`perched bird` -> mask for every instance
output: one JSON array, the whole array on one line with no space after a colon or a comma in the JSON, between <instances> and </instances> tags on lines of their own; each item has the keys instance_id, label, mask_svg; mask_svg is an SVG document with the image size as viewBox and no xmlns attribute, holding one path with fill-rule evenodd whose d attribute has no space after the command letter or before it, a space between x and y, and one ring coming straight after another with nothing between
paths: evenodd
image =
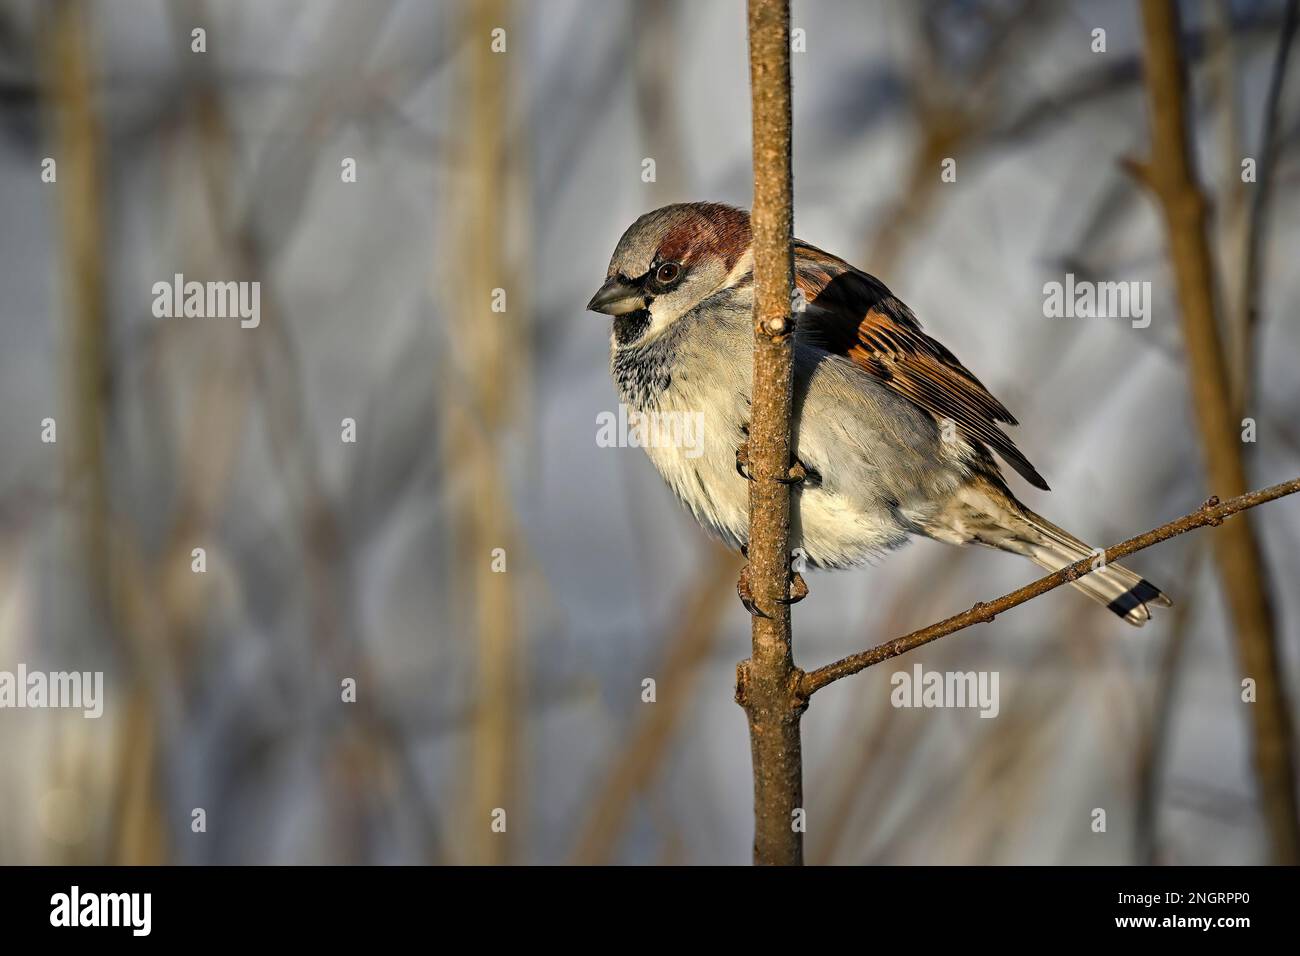
<instances>
[{"instance_id":1,"label":"perched bird","mask_svg":"<svg viewBox=\"0 0 1300 956\"><path fill-rule=\"evenodd\" d=\"M845 568L861 564L917 535L954 544L979 544L1021 555L1053 572L1093 553L1087 544L1020 504L1004 481L993 452L1030 484L1047 491L1047 483L999 426L1017 424L1015 418L947 348L925 333L911 310L878 279L798 239L794 244L795 283L804 305L795 311L794 372L791 548L800 549L810 567ZM752 381L754 276L749 214L716 202L668 205L638 218L618 240L605 279L587 309L613 316L611 372L622 400L632 412L648 416L695 416L702 426L698 448L664 441L645 448L657 469L699 522L733 547L746 549L748 528L748 476L744 467ZM1110 563L1074 581L1073 585L1135 626L1149 620L1149 606L1170 606L1162 591L1126 568Z\"/></svg>"}]
</instances>

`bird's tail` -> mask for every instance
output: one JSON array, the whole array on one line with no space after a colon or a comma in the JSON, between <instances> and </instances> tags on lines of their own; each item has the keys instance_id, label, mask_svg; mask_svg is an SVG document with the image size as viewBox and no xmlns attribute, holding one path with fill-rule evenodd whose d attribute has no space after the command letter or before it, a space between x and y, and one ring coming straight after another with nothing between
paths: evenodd
<instances>
[{"instance_id":1,"label":"bird's tail","mask_svg":"<svg viewBox=\"0 0 1300 956\"><path fill-rule=\"evenodd\" d=\"M1134 626L1143 626L1150 618L1149 606L1168 607L1173 603L1160 589L1134 572L1119 564L1108 563L1072 582L1074 586ZM1067 532L1028 509L1022 507L1023 519L1038 533L1038 540L1030 542L1024 553L1042 568L1055 571L1095 554L1100 560L1101 554Z\"/></svg>"},{"instance_id":2,"label":"bird's tail","mask_svg":"<svg viewBox=\"0 0 1300 956\"><path fill-rule=\"evenodd\" d=\"M984 480L977 480L962 488L939 519L942 527L926 529L933 537L951 541L958 535L965 538L958 543L978 543L1027 557L1046 570L1055 571L1094 555L1101 557L1101 549L1094 549L1056 525L1020 504L1008 491ZM1169 607L1173 603L1161 590L1134 572L1117 563L1099 564L1096 569L1073 581L1072 585L1134 626L1143 626L1150 618L1150 607Z\"/></svg>"}]
</instances>

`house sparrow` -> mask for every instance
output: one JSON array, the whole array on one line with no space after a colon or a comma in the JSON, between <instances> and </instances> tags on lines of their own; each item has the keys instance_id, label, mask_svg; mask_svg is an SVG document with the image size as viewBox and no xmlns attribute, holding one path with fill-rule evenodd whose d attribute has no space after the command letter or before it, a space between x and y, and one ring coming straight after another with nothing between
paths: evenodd
<instances>
[{"instance_id":1,"label":"house sparrow","mask_svg":"<svg viewBox=\"0 0 1300 956\"><path fill-rule=\"evenodd\" d=\"M1013 416L949 350L925 333L914 315L880 280L798 239L794 244L795 285L805 304L795 314L792 448L800 481L791 488L791 548L800 549L809 567L844 568L858 565L919 535L954 544L979 544L1021 555L1052 572L1094 553L1085 543L1022 505L1007 487L992 452L1038 489L1049 490L1045 481L999 426L1017 424ZM748 213L720 203L669 204L642 216L620 237L603 283L587 308L613 316L611 372L623 401L632 411L653 416L694 416L701 424L701 446L686 450L680 442L652 443L645 448L655 466L700 523L743 551L748 537L748 490L743 466L752 380L753 251ZM1150 618L1149 606L1170 606L1162 591L1128 569L1109 563L1071 583L1134 626Z\"/></svg>"}]
</instances>

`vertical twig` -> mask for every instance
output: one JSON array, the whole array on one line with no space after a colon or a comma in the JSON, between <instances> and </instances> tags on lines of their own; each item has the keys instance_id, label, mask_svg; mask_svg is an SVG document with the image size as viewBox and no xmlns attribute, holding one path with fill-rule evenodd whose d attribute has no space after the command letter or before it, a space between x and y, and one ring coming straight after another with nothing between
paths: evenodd
<instances>
[{"instance_id":1,"label":"vertical twig","mask_svg":"<svg viewBox=\"0 0 1300 956\"><path fill-rule=\"evenodd\" d=\"M800 718L804 705L795 692L802 675L793 662L789 607L781 602L789 592L789 486L779 481L790 473L793 350L791 308L793 273L792 239L791 108L788 0L750 0L748 12L753 118L754 205L752 215L755 283L754 316L755 335L754 374L749 441L750 481L750 519L747 574L754 603L762 611L752 619L752 657L738 666L736 699L746 711L750 729L755 797L755 863L796 865L802 863L802 825L796 825L796 811L802 810L802 774Z\"/></svg>"},{"instance_id":2,"label":"vertical twig","mask_svg":"<svg viewBox=\"0 0 1300 956\"><path fill-rule=\"evenodd\" d=\"M508 823L521 821L520 750L524 696L520 619L512 575L492 566L496 548L513 564L518 541L502 449L515 409L516 385L522 359L511 347L511 327L517 328L518 290L509 280L503 183L508 175L507 130L512 53L498 54L491 49L493 30L509 28L509 0L491 0L466 7L463 34L471 52L461 95L474 122L466 124L464 144L452 181L455 196L448 202L453 270L438 276L448 316L456 317L471 302L474 319L460 324L452 338L457 347L461 387L452 391L447 402L446 456L459 462L467 498L459 501L456 539L467 556L464 584L470 599L476 652L475 707L469 741L470 750L468 852L470 862L491 865L511 862L515 828ZM505 289L510 297L507 313L489 312L495 288ZM507 827L499 832L492 828L496 811L506 811Z\"/></svg>"},{"instance_id":3,"label":"vertical twig","mask_svg":"<svg viewBox=\"0 0 1300 956\"><path fill-rule=\"evenodd\" d=\"M1230 0L1205 0L1206 50L1204 69L1207 78L1206 101L1218 105L1214 121L1218 130L1217 157L1221 165L1217 187L1207 186L1217 225L1211 235L1211 248L1219 253L1224 344L1228 351L1229 383L1239 408L1245 408L1244 380L1250 365L1250 337L1244 315L1246 305L1240 291L1246 268L1248 238L1248 198L1239 163L1244 155L1240 85L1237 79L1238 61Z\"/></svg>"},{"instance_id":4,"label":"vertical twig","mask_svg":"<svg viewBox=\"0 0 1300 956\"><path fill-rule=\"evenodd\" d=\"M1289 0L1286 7L1277 50L1266 98L1257 166L1257 183L1251 198L1246 226L1245 256L1240 288L1240 313L1237 317L1243 344L1234 354L1237 363L1233 382L1236 407L1244 413L1248 407L1251 394L1251 379L1252 351L1249 344L1257 328L1264 276L1263 263L1263 249L1268 223L1269 200L1273 184L1278 148L1278 133L1280 104L1291 46L1296 32L1300 1Z\"/></svg>"},{"instance_id":5,"label":"vertical twig","mask_svg":"<svg viewBox=\"0 0 1300 956\"><path fill-rule=\"evenodd\" d=\"M92 9L77 0L64 0L52 8L47 60L57 153L63 241L67 251L63 286L66 291L67 341L70 372L66 397L71 435L66 479L77 510L77 530L91 613L103 622L104 632L126 659L134 676L139 662L121 627L118 585L112 558L112 507L106 445L107 421L111 398L106 298L105 238L103 192L100 179L105 160L104 143L95 101ZM108 856L114 863L145 864L163 861L167 853L162 814L163 798L158 788L159 743L153 715L155 704L147 682L131 683L117 744L120 749L112 789Z\"/></svg>"},{"instance_id":6,"label":"vertical twig","mask_svg":"<svg viewBox=\"0 0 1300 956\"><path fill-rule=\"evenodd\" d=\"M94 81L92 77L90 11L76 0L64 0L53 7L47 60L54 139L57 148L62 239L67 253L63 265L68 370L65 401L70 423L66 464L68 488L79 509L78 522L79 545L94 615L107 613L111 589L108 547L109 482L105 448L105 418L110 386L105 288L103 204L100 177L104 159L102 137L94 100Z\"/></svg>"},{"instance_id":7,"label":"vertical twig","mask_svg":"<svg viewBox=\"0 0 1300 956\"><path fill-rule=\"evenodd\" d=\"M1192 397L1213 490L1225 498L1244 493L1246 482L1225 361L1215 314L1215 289L1206 234L1206 206L1192 169L1184 99L1186 75L1180 47L1180 24L1176 5L1168 0L1144 0L1145 72L1152 135L1151 160L1132 165L1157 198L1165 220L1187 353ZM1215 540L1216 554L1236 633L1237 655L1242 677L1256 681L1256 701L1249 708L1253 734L1253 754L1264 815L1275 863L1300 862L1300 833L1292 755L1292 728L1277 648L1273 615L1264 582L1265 566L1249 515L1224 524Z\"/></svg>"}]
</instances>

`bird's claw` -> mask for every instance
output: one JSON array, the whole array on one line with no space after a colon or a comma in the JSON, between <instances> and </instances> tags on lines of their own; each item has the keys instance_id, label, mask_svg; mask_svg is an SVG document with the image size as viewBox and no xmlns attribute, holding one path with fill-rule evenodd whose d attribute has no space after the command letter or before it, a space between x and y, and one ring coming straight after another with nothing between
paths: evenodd
<instances>
[{"instance_id":1,"label":"bird's claw","mask_svg":"<svg viewBox=\"0 0 1300 956\"><path fill-rule=\"evenodd\" d=\"M744 607L751 616L766 618L771 617L758 607L751 590L749 573L750 567L747 563L742 569L737 582L737 592Z\"/></svg>"},{"instance_id":2,"label":"bird's claw","mask_svg":"<svg viewBox=\"0 0 1300 956\"><path fill-rule=\"evenodd\" d=\"M745 441L736 448L736 472L747 481L755 480L750 470L749 447ZM802 482L808 478L808 472L802 462L796 459L786 476L775 478L777 482L787 485L794 485Z\"/></svg>"},{"instance_id":3,"label":"bird's claw","mask_svg":"<svg viewBox=\"0 0 1300 956\"><path fill-rule=\"evenodd\" d=\"M749 466L748 443L746 442L738 446L736 452L736 472L743 478L748 481L754 481L753 477L749 472Z\"/></svg>"},{"instance_id":4,"label":"bird's claw","mask_svg":"<svg viewBox=\"0 0 1300 956\"><path fill-rule=\"evenodd\" d=\"M750 565L746 564L742 569L737 582L737 591L742 603L751 616L770 618L757 604L752 592L750 581ZM808 597L809 589L801 573L791 569L788 578L788 593L786 597L777 599L777 603L788 606L798 603ZM748 550L742 546L743 552Z\"/></svg>"},{"instance_id":5,"label":"bird's claw","mask_svg":"<svg viewBox=\"0 0 1300 956\"><path fill-rule=\"evenodd\" d=\"M789 577L789 593L787 597L778 599L778 603L788 606L798 603L807 597L809 593L809 589L800 572L792 570Z\"/></svg>"},{"instance_id":6,"label":"bird's claw","mask_svg":"<svg viewBox=\"0 0 1300 956\"><path fill-rule=\"evenodd\" d=\"M794 463L790 468L787 476L775 479L780 483L788 485L793 485L801 483L807 478L808 474L804 465L797 458Z\"/></svg>"}]
</instances>

